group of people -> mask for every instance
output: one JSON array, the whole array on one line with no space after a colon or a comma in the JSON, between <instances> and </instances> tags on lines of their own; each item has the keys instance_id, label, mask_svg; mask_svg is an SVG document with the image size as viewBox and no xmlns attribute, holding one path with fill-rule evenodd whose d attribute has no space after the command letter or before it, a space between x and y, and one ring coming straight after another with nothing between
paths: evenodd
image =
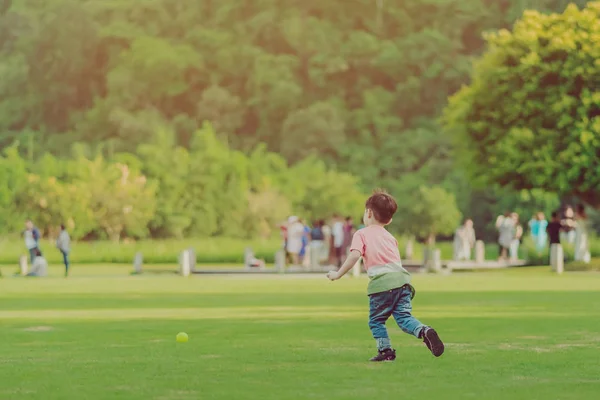
<instances>
[{"instance_id":1,"label":"group of people","mask_svg":"<svg viewBox=\"0 0 600 400\"><path fill-rule=\"evenodd\" d=\"M341 266L347 255L353 235L356 230L352 217L343 218L337 213L328 221L322 219L314 221L311 225L306 224L304 220L296 216L289 217L287 223L282 224L280 228L287 259L292 265L302 265L306 267L321 265L332 265Z\"/></svg>"},{"instance_id":2,"label":"group of people","mask_svg":"<svg viewBox=\"0 0 600 400\"><path fill-rule=\"evenodd\" d=\"M24 242L29 254L29 259L31 263L31 268L25 276L35 276L40 277L47 276L48 264L41 250L40 243L41 235L39 229L35 226L31 220L27 220L25 224L25 229L23 232ZM55 245L62 255L65 268L65 276L68 276L70 261L69 263L70 243L70 236L64 225L61 225L59 234Z\"/></svg>"},{"instance_id":3,"label":"group of people","mask_svg":"<svg viewBox=\"0 0 600 400\"><path fill-rule=\"evenodd\" d=\"M541 213L539 214L538 223L540 227L538 233L544 237L544 243L546 242L545 238L548 237L550 245L557 244L566 243L573 246L574 250L574 261L590 262L591 256L589 248L588 236L590 229L589 219L584 206L579 204L574 211L573 206L567 205L561 214L558 210L552 213L552 218L550 223L546 222ZM545 225L545 234L542 230ZM542 239L538 239L537 243Z\"/></svg>"},{"instance_id":4,"label":"group of people","mask_svg":"<svg viewBox=\"0 0 600 400\"><path fill-rule=\"evenodd\" d=\"M590 262L590 255L588 239L589 222L584 205L578 205L575 211L572 206L568 205L561 210L553 212L551 222L547 221L543 212L537 212L528 223L529 231L537 252L541 254L547 249L548 245L565 243L574 247L574 261ZM518 259L519 248L524 235L524 230L517 212L508 212L497 217L495 226L498 231L499 259L514 261ZM454 237L454 260L471 260L471 252L475 245L476 237L472 219L467 219L456 231Z\"/></svg>"},{"instance_id":5,"label":"group of people","mask_svg":"<svg viewBox=\"0 0 600 400\"><path fill-rule=\"evenodd\" d=\"M559 210L552 213L550 222L548 222L542 212L537 213L529 223L530 230L537 252L542 253L546 248L547 244L567 244L574 247L574 261L580 261L589 262L590 258L589 244L588 242L589 220L584 206L579 204L574 211L572 206L566 205L562 211Z\"/></svg>"}]
</instances>

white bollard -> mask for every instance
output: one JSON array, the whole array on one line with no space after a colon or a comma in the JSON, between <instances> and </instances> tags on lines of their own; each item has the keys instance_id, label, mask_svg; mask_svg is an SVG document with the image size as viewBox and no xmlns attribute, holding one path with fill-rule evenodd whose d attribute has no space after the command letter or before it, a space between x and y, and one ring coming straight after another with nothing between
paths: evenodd
<instances>
[{"instance_id":1,"label":"white bollard","mask_svg":"<svg viewBox=\"0 0 600 400\"><path fill-rule=\"evenodd\" d=\"M556 272L561 275L564 271L564 255L562 246L557 247L556 256Z\"/></svg>"},{"instance_id":2,"label":"white bollard","mask_svg":"<svg viewBox=\"0 0 600 400\"><path fill-rule=\"evenodd\" d=\"M134 258L134 274L142 274L143 270L143 256L141 252L137 252Z\"/></svg>"},{"instance_id":3,"label":"white bollard","mask_svg":"<svg viewBox=\"0 0 600 400\"><path fill-rule=\"evenodd\" d=\"M312 266L311 265L311 250L310 246L306 246L304 256L301 263L303 268L306 270L310 270Z\"/></svg>"},{"instance_id":4,"label":"white bollard","mask_svg":"<svg viewBox=\"0 0 600 400\"><path fill-rule=\"evenodd\" d=\"M196 264L197 260L195 251L193 248L189 248L188 251L189 251L190 263L190 272L194 272L196 269Z\"/></svg>"},{"instance_id":5,"label":"white bollard","mask_svg":"<svg viewBox=\"0 0 600 400\"><path fill-rule=\"evenodd\" d=\"M405 257L403 257L407 260L413 260L413 241L409 239L406 244L405 253Z\"/></svg>"},{"instance_id":6,"label":"white bollard","mask_svg":"<svg viewBox=\"0 0 600 400\"><path fill-rule=\"evenodd\" d=\"M319 259L321 255L322 251L321 251L323 244L322 242L318 247L315 243L317 242L311 242L310 253L309 251L310 266L310 270L313 271L319 271L320 267L320 261Z\"/></svg>"},{"instance_id":7,"label":"white bollard","mask_svg":"<svg viewBox=\"0 0 600 400\"><path fill-rule=\"evenodd\" d=\"M441 272L441 265L442 267L441 258L441 251L438 249L428 250L426 266L429 272L434 272L436 273Z\"/></svg>"},{"instance_id":8,"label":"white bollard","mask_svg":"<svg viewBox=\"0 0 600 400\"><path fill-rule=\"evenodd\" d=\"M23 255L21 255L19 260L20 272L22 276L26 276L28 272L28 261L27 256Z\"/></svg>"},{"instance_id":9,"label":"white bollard","mask_svg":"<svg viewBox=\"0 0 600 400\"><path fill-rule=\"evenodd\" d=\"M190 254L189 250L184 250L181 255L180 266L180 274L185 277L188 277L190 274Z\"/></svg>"},{"instance_id":10,"label":"white bollard","mask_svg":"<svg viewBox=\"0 0 600 400\"><path fill-rule=\"evenodd\" d=\"M550 260L552 271L561 274L564 272L564 253L561 244L552 244L550 251Z\"/></svg>"},{"instance_id":11,"label":"white bollard","mask_svg":"<svg viewBox=\"0 0 600 400\"><path fill-rule=\"evenodd\" d=\"M478 263L483 263L485 260L485 245L483 241L479 240L477 240L475 244L475 261Z\"/></svg>"},{"instance_id":12,"label":"white bollard","mask_svg":"<svg viewBox=\"0 0 600 400\"><path fill-rule=\"evenodd\" d=\"M244 254L244 264L245 268L251 268L252 261L254 257L254 254L251 248L249 247L245 249Z\"/></svg>"},{"instance_id":13,"label":"white bollard","mask_svg":"<svg viewBox=\"0 0 600 400\"><path fill-rule=\"evenodd\" d=\"M275 253L275 268L277 272L281 273L285 273L286 263L286 257L285 252L284 250L280 250Z\"/></svg>"}]
</instances>

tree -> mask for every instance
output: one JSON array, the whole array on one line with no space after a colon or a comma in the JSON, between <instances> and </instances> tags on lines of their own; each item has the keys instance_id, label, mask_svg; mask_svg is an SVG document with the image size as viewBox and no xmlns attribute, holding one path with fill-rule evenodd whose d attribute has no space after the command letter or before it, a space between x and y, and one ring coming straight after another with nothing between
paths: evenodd
<instances>
[{"instance_id":1,"label":"tree","mask_svg":"<svg viewBox=\"0 0 600 400\"><path fill-rule=\"evenodd\" d=\"M41 177L37 175L30 174L25 185L23 185L20 191L15 193L15 201L20 212L26 215L40 227L42 234L52 237L58 236L60 224L65 225L74 239L79 239L94 229L94 221L93 214L90 208L91 202L91 194L84 184L71 184L62 182L53 177Z\"/></svg>"},{"instance_id":2,"label":"tree","mask_svg":"<svg viewBox=\"0 0 600 400\"><path fill-rule=\"evenodd\" d=\"M78 180L78 185L90 195L90 209L93 214L96 227L111 240L119 241L123 234L135 237L147 237L149 232L147 227L154 214L156 205L155 196L155 188L151 183L147 183L146 177L130 170L128 166L123 164L107 163L101 156L91 160L82 159L78 160L79 168L75 173Z\"/></svg>"},{"instance_id":3,"label":"tree","mask_svg":"<svg viewBox=\"0 0 600 400\"><path fill-rule=\"evenodd\" d=\"M181 238L192 223L192 216L189 211L189 207L192 200L188 194L189 188L187 182L190 172L190 155L188 150L182 147L176 146L174 133L161 128L154 135L152 140L139 146L137 152L143 164L142 168L149 180L155 183L157 188L156 195L157 210L149 225L153 235L160 237L176 237Z\"/></svg>"},{"instance_id":4,"label":"tree","mask_svg":"<svg viewBox=\"0 0 600 400\"><path fill-rule=\"evenodd\" d=\"M244 117L244 111L239 97L233 95L227 90L217 86L212 86L203 91L201 99L198 102L196 115L200 122L209 121L217 133L223 136L226 141L235 143L235 133L239 130L243 123Z\"/></svg>"},{"instance_id":5,"label":"tree","mask_svg":"<svg viewBox=\"0 0 600 400\"><path fill-rule=\"evenodd\" d=\"M440 234L445 235L450 235L457 227L460 223L461 218L461 214L457 207L455 198L453 194L449 193L440 187L430 187L422 186L418 190L413 203L407 208L406 213L398 215L397 219L401 220L402 231L407 234L415 236L419 238L425 239L427 243L431 245L435 243L436 236Z\"/></svg>"},{"instance_id":6,"label":"tree","mask_svg":"<svg viewBox=\"0 0 600 400\"><path fill-rule=\"evenodd\" d=\"M339 111L333 105L326 103L316 103L307 108L292 112L285 120L282 127L281 150L282 154L291 162L297 162L305 158L310 155L327 155L334 158L337 155L338 149L343 143L345 138L344 132L345 126Z\"/></svg>"},{"instance_id":7,"label":"tree","mask_svg":"<svg viewBox=\"0 0 600 400\"><path fill-rule=\"evenodd\" d=\"M291 201L294 209L301 216L310 220L317 218L326 218L336 213L357 218L362 217L366 197L358 187L357 178L349 174L328 170L326 164L315 156L311 156L298 163L287 171L287 183L282 190Z\"/></svg>"},{"instance_id":8,"label":"tree","mask_svg":"<svg viewBox=\"0 0 600 400\"><path fill-rule=\"evenodd\" d=\"M27 163L19 154L18 147L14 145L5 149L0 157L0 179L2 182L0 189L0 232L5 233L9 233L21 227L24 221L27 217L25 213L19 212L15 198L17 193L23 189L27 184Z\"/></svg>"},{"instance_id":9,"label":"tree","mask_svg":"<svg viewBox=\"0 0 600 400\"><path fill-rule=\"evenodd\" d=\"M600 66L600 2L593 2L581 10L571 4L563 14L543 15L534 11L527 11L511 32L503 30L487 36L488 50L476 65L470 85L462 88L451 100L444 117L447 129L454 134L461 146L463 158L471 173L483 182L497 182L503 186L518 189L530 189L539 188L561 194L573 194L596 207L600 207Z\"/></svg>"}]
</instances>

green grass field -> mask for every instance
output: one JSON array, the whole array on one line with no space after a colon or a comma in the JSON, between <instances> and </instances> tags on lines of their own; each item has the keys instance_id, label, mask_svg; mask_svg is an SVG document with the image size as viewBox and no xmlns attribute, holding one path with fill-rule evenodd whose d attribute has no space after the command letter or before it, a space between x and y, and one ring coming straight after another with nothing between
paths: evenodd
<instances>
[{"instance_id":1,"label":"green grass field","mask_svg":"<svg viewBox=\"0 0 600 400\"><path fill-rule=\"evenodd\" d=\"M436 327L448 347L441 359L434 359L421 342L400 332L390 320L388 326L399 357L395 363L373 365L365 361L375 353L367 325L366 278L349 278L333 283L320 276L195 276L188 279L169 275L127 276L128 266L76 268L71 279L60 278L61 269L53 269L49 279L6 278L0 279L0 399L116 399L130 400L221 399L512 399L598 399L600 383L600 274L583 272L554 276L547 269L531 268L441 276L415 275L414 313L421 320ZM175 335L180 331L189 333L190 343L176 344Z\"/></svg>"}]
</instances>

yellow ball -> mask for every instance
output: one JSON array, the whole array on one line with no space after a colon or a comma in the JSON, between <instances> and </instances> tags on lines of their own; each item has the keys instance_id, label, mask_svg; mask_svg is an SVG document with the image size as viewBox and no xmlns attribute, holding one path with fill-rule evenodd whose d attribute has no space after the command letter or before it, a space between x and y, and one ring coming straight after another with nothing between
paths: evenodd
<instances>
[{"instance_id":1,"label":"yellow ball","mask_svg":"<svg viewBox=\"0 0 600 400\"><path fill-rule=\"evenodd\" d=\"M179 343L184 343L188 342L188 335L184 332L179 332L176 337L176 341Z\"/></svg>"}]
</instances>

